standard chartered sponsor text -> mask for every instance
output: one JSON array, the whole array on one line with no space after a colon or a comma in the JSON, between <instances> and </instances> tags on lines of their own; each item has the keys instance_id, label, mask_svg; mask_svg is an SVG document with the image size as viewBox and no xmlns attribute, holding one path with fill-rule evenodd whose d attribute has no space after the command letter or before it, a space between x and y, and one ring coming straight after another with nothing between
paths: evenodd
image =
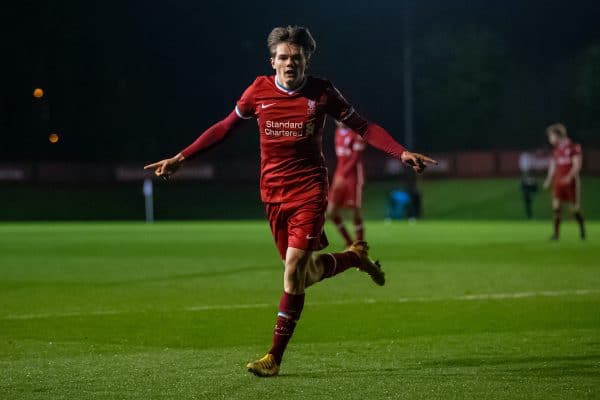
<instances>
[{"instance_id":1,"label":"standard chartered sponsor text","mask_svg":"<svg viewBox=\"0 0 600 400\"><path fill-rule=\"evenodd\" d=\"M303 132L304 122L297 122L287 121L283 122L267 120L265 123L265 134L268 136L303 136Z\"/></svg>"}]
</instances>

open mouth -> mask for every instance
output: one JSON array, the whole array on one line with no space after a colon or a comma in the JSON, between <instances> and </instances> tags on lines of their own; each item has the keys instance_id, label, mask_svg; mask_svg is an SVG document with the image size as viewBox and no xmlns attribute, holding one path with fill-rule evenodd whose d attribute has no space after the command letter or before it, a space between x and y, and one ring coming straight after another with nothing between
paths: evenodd
<instances>
[{"instance_id":1,"label":"open mouth","mask_svg":"<svg viewBox=\"0 0 600 400\"><path fill-rule=\"evenodd\" d=\"M295 77L296 75L296 71L290 70L286 71L284 72L286 73L284 73L286 77Z\"/></svg>"}]
</instances>

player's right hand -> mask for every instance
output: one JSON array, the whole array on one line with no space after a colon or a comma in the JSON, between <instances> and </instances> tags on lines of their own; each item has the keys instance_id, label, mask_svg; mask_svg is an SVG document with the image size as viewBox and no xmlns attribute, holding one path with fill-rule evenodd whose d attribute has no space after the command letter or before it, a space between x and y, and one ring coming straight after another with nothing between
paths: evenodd
<instances>
[{"instance_id":1,"label":"player's right hand","mask_svg":"<svg viewBox=\"0 0 600 400\"><path fill-rule=\"evenodd\" d=\"M155 175L167 179L178 170L181 166L182 162L184 158L181 154L177 154L176 156L146 165L144 168L145 170L154 169Z\"/></svg>"}]
</instances>

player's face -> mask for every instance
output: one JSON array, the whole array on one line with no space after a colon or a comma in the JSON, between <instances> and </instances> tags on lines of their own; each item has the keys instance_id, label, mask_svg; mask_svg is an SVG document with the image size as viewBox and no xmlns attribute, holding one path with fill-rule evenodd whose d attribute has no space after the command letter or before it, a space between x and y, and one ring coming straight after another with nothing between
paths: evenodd
<instances>
[{"instance_id":1,"label":"player's face","mask_svg":"<svg viewBox=\"0 0 600 400\"><path fill-rule=\"evenodd\" d=\"M547 133L549 143L554 146L558 144L560 138L559 137L557 134L551 131Z\"/></svg>"},{"instance_id":2,"label":"player's face","mask_svg":"<svg viewBox=\"0 0 600 400\"><path fill-rule=\"evenodd\" d=\"M307 60L302 48L303 47L288 43L281 43L277 45L275 55L271 59L272 66L276 73L277 81L287 89L293 89L300 85L304 78L306 68L307 64Z\"/></svg>"}]
</instances>

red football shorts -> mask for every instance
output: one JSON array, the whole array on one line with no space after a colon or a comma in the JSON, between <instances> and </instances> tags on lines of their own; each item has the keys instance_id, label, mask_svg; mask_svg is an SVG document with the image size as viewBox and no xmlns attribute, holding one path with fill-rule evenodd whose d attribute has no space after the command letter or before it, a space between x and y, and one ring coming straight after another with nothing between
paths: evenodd
<instances>
[{"instance_id":1,"label":"red football shorts","mask_svg":"<svg viewBox=\"0 0 600 400\"><path fill-rule=\"evenodd\" d=\"M554 182L553 193L553 197L559 199L560 201L574 203L578 203L579 195L579 183L578 179L573 179L567 184L561 184L559 181L560 177Z\"/></svg>"},{"instance_id":2,"label":"red football shorts","mask_svg":"<svg viewBox=\"0 0 600 400\"><path fill-rule=\"evenodd\" d=\"M337 207L346 208L362 208L362 192L363 186L362 181L356 178L352 179L345 179L343 184L336 184L335 176L329 192L329 201Z\"/></svg>"},{"instance_id":3,"label":"red football shorts","mask_svg":"<svg viewBox=\"0 0 600 400\"><path fill-rule=\"evenodd\" d=\"M278 250L282 260L285 260L287 248L292 247L304 250L316 251L324 248L328 246L328 241L323 229L325 221L326 200L322 199L316 200L307 200L279 203L266 203L266 211L272 233Z\"/></svg>"}]
</instances>

